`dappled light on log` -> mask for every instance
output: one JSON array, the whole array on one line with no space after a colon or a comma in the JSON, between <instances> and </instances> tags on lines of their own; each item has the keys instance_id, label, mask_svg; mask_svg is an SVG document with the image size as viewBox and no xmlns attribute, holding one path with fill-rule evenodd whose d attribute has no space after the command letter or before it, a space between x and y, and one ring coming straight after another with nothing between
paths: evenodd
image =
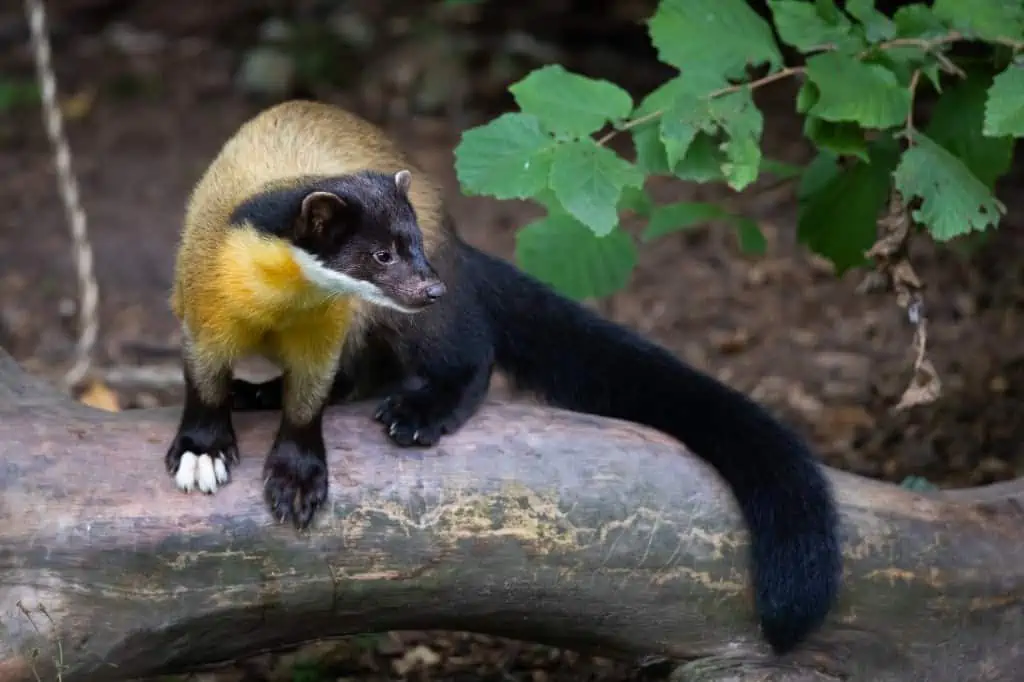
<instances>
[{"instance_id":1,"label":"dappled light on log","mask_svg":"<svg viewBox=\"0 0 1024 682\"><path fill-rule=\"evenodd\" d=\"M709 468L665 436L638 426L524 404L489 403L462 431L432 450L400 450L386 441L368 403L332 409L324 420L331 465L331 502L306 536L273 522L262 505L260 467L278 421L256 412L234 416L244 459L228 485L214 496L181 494L163 469L163 454L178 417L178 408L106 413L75 404L27 376L0 350L0 681L104 681L191 670L291 644L333 635L396 629L467 630L623 655L658 653L695 660L677 672L678 681L760 679L773 670L779 679L922 680L1008 680L1024 668L1024 494L1021 481L972 490L925 494L831 470L844 516L846 586L828 625L787 661L773 661L755 627L747 568L747 535L729 492Z\"/></svg>"}]
</instances>

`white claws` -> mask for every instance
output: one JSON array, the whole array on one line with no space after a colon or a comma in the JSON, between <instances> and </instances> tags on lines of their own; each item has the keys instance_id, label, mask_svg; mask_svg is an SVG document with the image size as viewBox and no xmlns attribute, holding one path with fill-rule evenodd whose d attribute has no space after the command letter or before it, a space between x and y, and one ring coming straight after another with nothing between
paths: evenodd
<instances>
[{"instance_id":1,"label":"white claws","mask_svg":"<svg viewBox=\"0 0 1024 682\"><path fill-rule=\"evenodd\" d=\"M184 452L181 457L175 477L175 481L178 488L187 493L197 489L202 492L210 494L215 493L220 485L227 483L229 479L229 474L222 456L218 455L212 458L209 454L197 455L191 452Z\"/></svg>"}]
</instances>

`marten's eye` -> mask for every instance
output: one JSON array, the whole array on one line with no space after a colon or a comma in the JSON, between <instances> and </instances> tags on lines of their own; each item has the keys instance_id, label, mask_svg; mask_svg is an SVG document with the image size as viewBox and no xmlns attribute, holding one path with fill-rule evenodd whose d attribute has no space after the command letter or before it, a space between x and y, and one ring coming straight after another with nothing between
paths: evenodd
<instances>
[{"instance_id":1,"label":"marten's eye","mask_svg":"<svg viewBox=\"0 0 1024 682\"><path fill-rule=\"evenodd\" d=\"M393 260L393 256L391 252L386 250L376 251L373 255L374 259L379 263L383 265L389 265Z\"/></svg>"}]
</instances>

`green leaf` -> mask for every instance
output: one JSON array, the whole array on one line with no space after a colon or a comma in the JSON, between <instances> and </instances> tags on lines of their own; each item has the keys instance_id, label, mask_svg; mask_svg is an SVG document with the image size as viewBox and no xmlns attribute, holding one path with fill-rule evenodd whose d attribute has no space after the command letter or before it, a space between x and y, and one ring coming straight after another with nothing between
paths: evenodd
<instances>
[{"instance_id":1,"label":"green leaf","mask_svg":"<svg viewBox=\"0 0 1024 682\"><path fill-rule=\"evenodd\" d=\"M559 213L563 212L563 208L561 204L550 187L547 187L530 198L538 203L546 209L548 213Z\"/></svg>"},{"instance_id":2,"label":"green leaf","mask_svg":"<svg viewBox=\"0 0 1024 682\"><path fill-rule=\"evenodd\" d=\"M16 80L8 78L0 78L0 113L28 104L35 104L39 101L40 93L38 86L30 80Z\"/></svg>"},{"instance_id":3,"label":"green leaf","mask_svg":"<svg viewBox=\"0 0 1024 682\"><path fill-rule=\"evenodd\" d=\"M856 160L841 169L825 155L819 156L808 168L808 178L801 194L798 228L798 240L815 252L831 260L840 274L850 268L865 264L864 252L875 242L877 221L881 211L886 205L890 189L891 173L898 160L898 147L891 138L884 138L869 146L870 163Z\"/></svg>"},{"instance_id":4,"label":"green leaf","mask_svg":"<svg viewBox=\"0 0 1024 682\"><path fill-rule=\"evenodd\" d=\"M907 38L921 38L926 39L933 38L947 34L949 30L927 5L920 3L915 3L898 8L892 17L897 29L897 36Z\"/></svg>"},{"instance_id":5,"label":"green leaf","mask_svg":"<svg viewBox=\"0 0 1024 682\"><path fill-rule=\"evenodd\" d=\"M680 202L671 204L656 206L647 227L641 237L642 241L647 242L666 235L713 220L720 219L729 221L737 231L741 248L744 252L759 255L766 251L766 240L757 223L749 218L732 214L715 204L703 202Z\"/></svg>"},{"instance_id":6,"label":"green leaf","mask_svg":"<svg viewBox=\"0 0 1024 682\"><path fill-rule=\"evenodd\" d=\"M818 92L818 99L809 110L810 114L829 121L853 121L866 128L887 128L902 123L910 110L911 98L907 89L902 87L892 72L878 64L865 64L851 57L836 53L823 53L810 58L806 65L808 81L813 82Z\"/></svg>"},{"instance_id":7,"label":"green leaf","mask_svg":"<svg viewBox=\"0 0 1024 682\"><path fill-rule=\"evenodd\" d=\"M685 80L683 76L679 75L666 81L645 96L632 114L638 118L658 111L667 109L678 97L687 93L692 93L693 89L689 81Z\"/></svg>"},{"instance_id":8,"label":"green leaf","mask_svg":"<svg viewBox=\"0 0 1024 682\"><path fill-rule=\"evenodd\" d=\"M845 8L847 12L863 25L866 39L871 43L875 43L895 38L897 31L897 26L893 21L876 9L874 0L848 0Z\"/></svg>"},{"instance_id":9,"label":"green leaf","mask_svg":"<svg viewBox=\"0 0 1024 682\"><path fill-rule=\"evenodd\" d=\"M688 149L699 132L714 132L716 128L713 118L710 101L689 92L685 92L677 96L661 117L660 137L665 149L667 165L672 168L685 156Z\"/></svg>"},{"instance_id":10,"label":"green leaf","mask_svg":"<svg viewBox=\"0 0 1024 682\"><path fill-rule=\"evenodd\" d=\"M1019 41L1024 39L1024 4L1017 0L934 0L933 11L935 16L959 32L989 41L1004 39Z\"/></svg>"},{"instance_id":11,"label":"green leaf","mask_svg":"<svg viewBox=\"0 0 1024 682\"><path fill-rule=\"evenodd\" d=\"M662 140L662 122L660 118L638 125L631 129L631 136L636 150L638 166L647 174L660 174L672 171L667 159L665 146ZM669 109L676 99L688 91L689 85L680 75L667 81L646 96L632 115L637 118Z\"/></svg>"},{"instance_id":12,"label":"green leaf","mask_svg":"<svg viewBox=\"0 0 1024 682\"><path fill-rule=\"evenodd\" d=\"M822 149L804 169L797 191L797 199L802 202L819 191L836 177L840 171L837 156L832 152Z\"/></svg>"},{"instance_id":13,"label":"green leaf","mask_svg":"<svg viewBox=\"0 0 1024 682\"><path fill-rule=\"evenodd\" d=\"M626 118L633 109L633 102L629 93L607 80L590 78L568 71L560 65L554 64L537 69L508 88L523 112L536 116L544 126L556 133L576 137L587 136L602 128L606 123Z\"/></svg>"},{"instance_id":14,"label":"green leaf","mask_svg":"<svg viewBox=\"0 0 1024 682\"><path fill-rule=\"evenodd\" d=\"M855 123L849 122L832 122L823 120L813 116L808 116L804 123L804 135L809 139L820 149L826 149L840 155L854 156L868 162L867 144L863 129Z\"/></svg>"},{"instance_id":15,"label":"green leaf","mask_svg":"<svg viewBox=\"0 0 1024 682\"><path fill-rule=\"evenodd\" d=\"M662 236L715 219L730 217L728 213L718 205L704 202L681 202L670 204L655 206L649 222L641 237L642 241L647 242Z\"/></svg>"},{"instance_id":16,"label":"green leaf","mask_svg":"<svg viewBox=\"0 0 1024 682\"><path fill-rule=\"evenodd\" d=\"M720 134L699 133L689 147L685 157L672 169L672 173L678 178L687 181L701 183L724 180L723 166L728 161L722 147Z\"/></svg>"},{"instance_id":17,"label":"green leaf","mask_svg":"<svg viewBox=\"0 0 1024 682\"><path fill-rule=\"evenodd\" d=\"M840 21L846 21L846 19L836 6L834 0L812 0L821 16L827 21L831 23L836 23Z\"/></svg>"},{"instance_id":18,"label":"green leaf","mask_svg":"<svg viewBox=\"0 0 1024 682\"><path fill-rule=\"evenodd\" d=\"M740 216L731 216L737 231L740 247L743 252L753 255L762 255L766 252L767 246L767 242L757 222L749 218Z\"/></svg>"},{"instance_id":19,"label":"green leaf","mask_svg":"<svg viewBox=\"0 0 1024 682\"><path fill-rule=\"evenodd\" d=\"M908 75L912 73L912 69L927 63L934 63L931 54L920 45L896 45L872 55L873 61L893 70L897 67L901 67Z\"/></svg>"},{"instance_id":20,"label":"green leaf","mask_svg":"<svg viewBox=\"0 0 1024 682\"><path fill-rule=\"evenodd\" d=\"M801 114L806 114L818 101L820 94L815 85L810 80L805 80L801 85L797 93L795 107L797 112Z\"/></svg>"},{"instance_id":21,"label":"green leaf","mask_svg":"<svg viewBox=\"0 0 1024 682\"><path fill-rule=\"evenodd\" d=\"M843 46L857 41L852 36L852 23L840 12L821 12L815 3L804 0L768 0L768 5L771 11L781 40L803 52L826 45Z\"/></svg>"},{"instance_id":22,"label":"green leaf","mask_svg":"<svg viewBox=\"0 0 1024 682\"><path fill-rule=\"evenodd\" d=\"M737 79L743 78L747 66L768 63L773 70L782 67L783 58L775 42L770 24L759 16L745 0L661 0L654 14L648 22L649 33L660 60L682 70L690 77L700 73L721 75Z\"/></svg>"},{"instance_id":23,"label":"green leaf","mask_svg":"<svg viewBox=\"0 0 1024 682\"><path fill-rule=\"evenodd\" d=\"M925 226L936 240L943 241L973 230L983 230L998 223L1000 214L1006 210L995 198L987 187L955 156L921 132L914 136L915 145L905 151L894 173L894 185L908 203L914 197L921 197L921 206L913 212L914 219Z\"/></svg>"},{"instance_id":24,"label":"green leaf","mask_svg":"<svg viewBox=\"0 0 1024 682\"><path fill-rule=\"evenodd\" d=\"M739 192L756 180L760 169L761 159L760 141L763 130L763 117L753 100L750 89L745 89L711 100L712 114L728 137L721 146L727 160L720 166L729 186Z\"/></svg>"},{"instance_id":25,"label":"green leaf","mask_svg":"<svg viewBox=\"0 0 1024 682\"><path fill-rule=\"evenodd\" d=\"M661 121L660 139L664 149L666 162L669 167L674 167L685 155L700 129L684 119L677 117L678 113L671 109Z\"/></svg>"},{"instance_id":26,"label":"green leaf","mask_svg":"<svg viewBox=\"0 0 1024 682\"><path fill-rule=\"evenodd\" d=\"M986 137L983 133L987 95L992 78L989 74L979 71L970 71L966 79L960 79L944 92L934 106L928 126L925 131L930 138L960 159L974 175L988 187L993 188L997 179L1009 170L1013 158L1014 142L1013 137Z\"/></svg>"},{"instance_id":27,"label":"green leaf","mask_svg":"<svg viewBox=\"0 0 1024 682\"><path fill-rule=\"evenodd\" d=\"M760 130L756 136L745 134L731 135L722 145L728 160L720 165L729 187L736 191L741 191L757 180L760 169L761 150L759 142L760 138Z\"/></svg>"},{"instance_id":28,"label":"green leaf","mask_svg":"<svg viewBox=\"0 0 1024 682\"><path fill-rule=\"evenodd\" d=\"M653 175L669 173L671 169L668 163L665 146L661 139L659 122L654 122L643 126L638 126L632 129L632 138L636 152L636 162L639 169L647 175Z\"/></svg>"},{"instance_id":29,"label":"green leaf","mask_svg":"<svg viewBox=\"0 0 1024 682\"><path fill-rule=\"evenodd\" d=\"M985 136L996 138L1004 136L1024 137L1024 65L1010 64L1006 69L995 77L988 91L985 106L983 130ZM1012 154L1012 145L1009 152Z\"/></svg>"},{"instance_id":30,"label":"green leaf","mask_svg":"<svg viewBox=\"0 0 1024 682\"><path fill-rule=\"evenodd\" d=\"M618 223L617 205L623 188L630 185L640 187L645 179L643 173L635 166L612 151L589 140L581 140L560 145L555 151L551 167L550 186L566 211L600 236L610 233Z\"/></svg>"},{"instance_id":31,"label":"green leaf","mask_svg":"<svg viewBox=\"0 0 1024 682\"><path fill-rule=\"evenodd\" d=\"M690 82L678 77L667 82L644 98L634 115L639 117L662 109L666 112L659 120L634 127L631 131L637 154L637 165L647 174L672 174L681 179L700 183L725 179L727 174L734 186L744 186L756 177L760 163L760 137L763 125L761 112L755 106L748 89L709 100L703 97L710 80Z\"/></svg>"},{"instance_id":32,"label":"green leaf","mask_svg":"<svg viewBox=\"0 0 1024 682\"><path fill-rule=\"evenodd\" d=\"M922 72L928 79L939 94L943 92L941 81L941 73L939 64L935 63L922 66Z\"/></svg>"},{"instance_id":33,"label":"green leaf","mask_svg":"<svg viewBox=\"0 0 1024 682\"><path fill-rule=\"evenodd\" d=\"M721 154L715 162L715 176L724 176L731 187L739 191L757 179L761 156L760 141L763 128L763 118L748 88L710 99L684 85L678 85L674 99L661 119L660 135L664 156L664 166L678 172L680 164L684 165L693 145L702 135L719 137ZM634 135L642 168L650 165L652 160L660 163L662 158L650 159L646 155L659 152L649 149L641 151L639 139ZM700 162L707 161L706 150L699 150L693 158ZM701 167L701 175L707 175L707 167ZM648 139L645 145L654 146Z\"/></svg>"},{"instance_id":34,"label":"green leaf","mask_svg":"<svg viewBox=\"0 0 1024 682\"><path fill-rule=\"evenodd\" d=\"M488 195L501 199L524 198L532 196L548 185L552 152L556 144L552 138L541 129L539 120L532 115L520 113L505 113L487 124L464 131L454 153L456 175L466 194Z\"/></svg>"},{"instance_id":35,"label":"green leaf","mask_svg":"<svg viewBox=\"0 0 1024 682\"><path fill-rule=\"evenodd\" d=\"M617 207L619 211L630 211L641 217L649 217L653 209L653 203L650 197L642 187L626 186L623 190Z\"/></svg>"},{"instance_id":36,"label":"green leaf","mask_svg":"<svg viewBox=\"0 0 1024 682\"><path fill-rule=\"evenodd\" d=\"M555 213L521 228L516 235L516 259L523 269L567 296L576 299L600 297L612 294L626 286L637 259L636 247L630 235L621 229L615 229L602 237L596 236L593 231L567 214Z\"/></svg>"},{"instance_id":37,"label":"green leaf","mask_svg":"<svg viewBox=\"0 0 1024 682\"><path fill-rule=\"evenodd\" d=\"M329 679L323 668L315 661L297 661L291 669L291 682L324 682Z\"/></svg>"},{"instance_id":38,"label":"green leaf","mask_svg":"<svg viewBox=\"0 0 1024 682\"><path fill-rule=\"evenodd\" d=\"M925 478L917 476L906 476L899 484L899 486L912 491L919 492L939 491L939 487L929 481Z\"/></svg>"},{"instance_id":39,"label":"green leaf","mask_svg":"<svg viewBox=\"0 0 1024 682\"><path fill-rule=\"evenodd\" d=\"M897 45L884 50L876 50L867 58L862 61L877 64L893 72L902 86L908 88L913 76L914 71L920 69L937 73L939 64L934 55L919 45Z\"/></svg>"},{"instance_id":40,"label":"green leaf","mask_svg":"<svg viewBox=\"0 0 1024 682\"><path fill-rule=\"evenodd\" d=\"M802 174L804 167L779 160L762 157L760 169L762 173L767 173L776 177L781 180L789 179L797 177Z\"/></svg>"}]
</instances>

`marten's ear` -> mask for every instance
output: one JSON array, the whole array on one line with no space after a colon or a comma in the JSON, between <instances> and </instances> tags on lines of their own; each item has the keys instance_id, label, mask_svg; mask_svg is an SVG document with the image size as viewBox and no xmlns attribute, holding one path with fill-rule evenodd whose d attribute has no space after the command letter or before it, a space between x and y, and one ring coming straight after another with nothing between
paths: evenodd
<instances>
[{"instance_id":1,"label":"marten's ear","mask_svg":"<svg viewBox=\"0 0 1024 682\"><path fill-rule=\"evenodd\" d=\"M408 169L404 169L397 172L394 177L396 186L403 195L407 194L411 185L411 173Z\"/></svg>"},{"instance_id":2,"label":"marten's ear","mask_svg":"<svg viewBox=\"0 0 1024 682\"><path fill-rule=\"evenodd\" d=\"M345 207L345 202L338 196L330 192L320 191L314 191L305 196L302 201L297 227L298 236L315 237L323 234L327 226L333 221L338 218Z\"/></svg>"}]
</instances>

